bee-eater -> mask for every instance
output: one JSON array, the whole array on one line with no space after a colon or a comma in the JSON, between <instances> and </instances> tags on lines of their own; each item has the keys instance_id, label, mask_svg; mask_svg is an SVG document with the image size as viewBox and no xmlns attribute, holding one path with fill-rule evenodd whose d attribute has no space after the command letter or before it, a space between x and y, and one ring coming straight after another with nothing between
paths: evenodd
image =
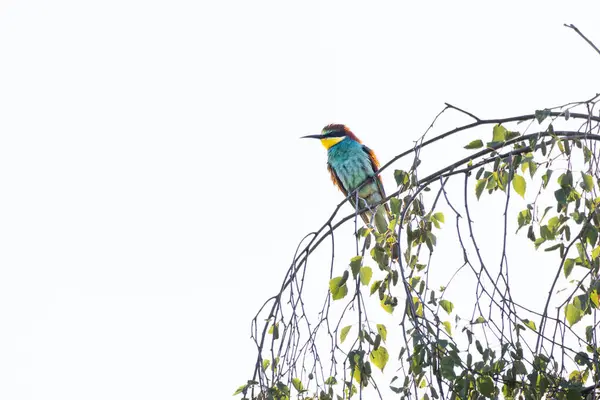
<instances>
[{"instance_id":1,"label":"bee-eater","mask_svg":"<svg viewBox=\"0 0 600 400\"><path fill-rule=\"evenodd\" d=\"M369 208L381 203L386 196L380 177L376 174L379 168L379 163L373 151L366 146L353 134L349 128L341 124L331 124L324 127L320 135L310 135L302 137L319 139L327 150L328 158L327 166L333 182L346 196L353 193L349 200L356 209ZM369 226L373 215L372 211L366 211L360 215L364 222ZM357 198L354 192L358 187L358 206L356 202ZM389 213L389 208L385 203L385 210Z\"/></svg>"}]
</instances>

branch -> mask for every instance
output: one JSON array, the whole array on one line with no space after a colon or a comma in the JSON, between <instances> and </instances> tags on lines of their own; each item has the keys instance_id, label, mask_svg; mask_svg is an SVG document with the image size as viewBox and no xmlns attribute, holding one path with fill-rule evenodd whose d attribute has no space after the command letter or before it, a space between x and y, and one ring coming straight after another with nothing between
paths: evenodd
<instances>
[{"instance_id":1,"label":"branch","mask_svg":"<svg viewBox=\"0 0 600 400\"><path fill-rule=\"evenodd\" d=\"M572 24L566 25L568 24L564 24L564 26L572 29L578 34L589 44L596 50L596 52L600 54L600 49L598 49L593 42L589 40L586 36L582 34L580 30L575 26Z\"/></svg>"},{"instance_id":2,"label":"branch","mask_svg":"<svg viewBox=\"0 0 600 400\"><path fill-rule=\"evenodd\" d=\"M454 109L467 115L471 117L477 121L481 121L480 119L471 113L459 108L448 103L445 103L445 105L449 108Z\"/></svg>"},{"instance_id":3,"label":"branch","mask_svg":"<svg viewBox=\"0 0 600 400\"><path fill-rule=\"evenodd\" d=\"M377 175L401 158L427 146L433 143L459 132L471 129L482 125L499 124L532 120L536 118L535 114L528 114L514 117L480 120L478 120L470 124L469 124L458 127L430 139L424 142L419 146L399 154L386 163L378 170ZM569 117L575 119L591 120L596 122L600 122L600 117L579 113L570 113ZM547 117L560 117L564 116L564 112L549 112ZM344 202L345 202L349 199L347 198Z\"/></svg>"},{"instance_id":4,"label":"branch","mask_svg":"<svg viewBox=\"0 0 600 400\"><path fill-rule=\"evenodd\" d=\"M344 379L346 379L348 355L338 344L339 329L348 307L358 306L358 320L359 330L365 322L365 332L372 332L358 280L355 295L342 311L336 324L329 314L330 297L328 293L317 323L313 324L304 308L304 302L302 298L304 286L304 276L307 270L309 257L327 237L331 236L332 245L330 279L333 271L335 249L334 232L342 225L353 219L356 225L358 215L377 206L355 210L350 214L345 216L340 212L342 205L358 193L359 188L338 204L326 223L318 230L309 234L299 243L290 266L277 294L269 298L262 306L252 321L251 335L257 347L258 355L254 368L253 380L247 382L250 386L257 385L258 390L263 390L280 379L291 379L292 375L302 379L302 375L310 371L309 379L318 389L324 385L325 377L316 341L318 336L328 335L331 340L330 375L337 376L337 364L342 363L335 355L340 354L344 357L343 364ZM565 114L565 110L549 111L557 108L544 109L544 116L548 117L585 120L586 131L542 131L517 137L504 142L501 146L485 147L423 178L417 179L415 166L414 185L403 200L401 222L397 225L399 230L403 229L407 211L413 201L434 182L441 181L441 186L432 209L442 192L448 201L444 188L449 177L464 173L466 179L474 169L499 160L508 159L512 169L511 157L538 150L541 146L538 141L548 137L566 141L585 139L595 142L591 147L595 153L595 143L600 143L600 130L597 134L592 133L600 124L600 117L594 116L588 106L588 114ZM536 115L532 114L500 119L480 119L471 113L446 103L445 108L438 115L434 121L446 110L453 109L475 119L471 123L460 126L425 141L424 136L418 140L413 148L399 154L379 170L372 179L396 161L412 154L418 159L419 153L423 148L444 138L475 127L509 122L528 121L535 122ZM500 328L489 315L488 319L489 329L499 341L513 343L512 334L507 338L504 326L504 318L514 319L513 324L524 320L516 313L515 304L510 297L506 300L506 291L502 294L500 304L494 294L502 292L490 272L483 266L483 273L494 287L494 291L491 295L482 283L482 293L490 297L490 307L498 307L502 313L503 320ZM429 334L425 330L437 330L438 334L432 333L438 340L440 335L440 321L423 316L424 320L414 321L412 336L418 337L425 346L431 345ZM407 298L412 298L413 291L423 305L423 311L436 316L438 312L431 309L416 290L405 285L412 275L405 275L401 259L398 261ZM270 379L262 361L263 351L268 351L267 346L271 343L271 360L280 364L277 369L271 368ZM279 350L274 349L276 337L267 338L270 325L280 323L279 335L280 339ZM414 303L409 301L406 312L414 320L418 320ZM401 187L384 199L380 204L387 202L392 197L398 198L407 188ZM565 346L556 342L556 331L552 338L544 336L542 340L561 345L562 350L575 351ZM482 271L476 271L467 259L466 250L462 245L465 256L465 265L469 265L478 278L482 275ZM547 320L556 320L546 315L548 310L544 310L540 331ZM306 361L312 357L312 369L305 369ZM407 233L398 231L396 238L400 249L400 235ZM362 349L361 343L356 342L350 348ZM596 95L591 101L577 103L586 106L600 95ZM408 343L407 333L402 322L404 339ZM267 317L259 332L261 316ZM364 257L367 244L365 240L362 253ZM440 393L443 393L442 383L438 382ZM503 306L506 302L512 304L512 308ZM505 210L505 238L506 242L506 208ZM564 323L556 318L557 326ZM429 271L430 254L426 270ZM467 370L466 366L460 363L461 368ZM362 398L362 386L358 396ZM367 184L372 180L368 179L362 185ZM471 222L467 211L468 224ZM407 348L410 359L411 349ZM527 346L529 352L533 353L532 349ZM289 300L286 295L287 289L289 293ZM413 379L413 385L419 383ZM303 338L307 332L308 338ZM427 381L433 386L433 381ZM584 340L576 336L577 340ZM453 339L449 338L455 344Z\"/></svg>"}]
</instances>

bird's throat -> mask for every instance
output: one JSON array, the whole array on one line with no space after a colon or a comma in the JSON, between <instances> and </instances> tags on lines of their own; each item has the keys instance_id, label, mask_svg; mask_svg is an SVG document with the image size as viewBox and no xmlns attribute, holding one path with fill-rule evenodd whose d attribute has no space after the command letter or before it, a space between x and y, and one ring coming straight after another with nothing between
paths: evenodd
<instances>
[{"instance_id":1,"label":"bird's throat","mask_svg":"<svg viewBox=\"0 0 600 400\"><path fill-rule=\"evenodd\" d=\"M338 137L324 138L320 139L323 146L327 149L328 149L345 139L347 137L343 136L345 137Z\"/></svg>"}]
</instances>

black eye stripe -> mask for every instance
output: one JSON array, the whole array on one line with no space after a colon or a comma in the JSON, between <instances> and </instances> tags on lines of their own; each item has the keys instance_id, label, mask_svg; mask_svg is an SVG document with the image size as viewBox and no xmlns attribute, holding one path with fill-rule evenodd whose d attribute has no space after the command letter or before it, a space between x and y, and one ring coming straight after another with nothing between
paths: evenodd
<instances>
[{"instance_id":1,"label":"black eye stripe","mask_svg":"<svg viewBox=\"0 0 600 400\"><path fill-rule=\"evenodd\" d=\"M328 138L337 137L345 137L346 135L346 133L342 131L333 131L335 132L330 132L325 134Z\"/></svg>"}]
</instances>

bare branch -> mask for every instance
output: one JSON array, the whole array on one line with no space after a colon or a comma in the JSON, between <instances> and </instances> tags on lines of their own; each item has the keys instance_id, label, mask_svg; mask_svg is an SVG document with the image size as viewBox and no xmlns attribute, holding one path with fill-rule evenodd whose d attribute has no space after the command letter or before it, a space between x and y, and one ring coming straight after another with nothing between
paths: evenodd
<instances>
[{"instance_id":1,"label":"bare branch","mask_svg":"<svg viewBox=\"0 0 600 400\"><path fill-rule=\"evenodd\" d=\"M471 113L459 108L448 103L445 103L445 105L449 108L451 108L463 113L469 116L477 121L481 121L480 119Z\"/></svg>"},{"instance_id":2,"label":"bare branch","mask_svg":"<svg viewBox=\"0 0 600 400\"><path fill-rule=\"evenodd\" d=\"M583 35L579 29L572 24L564 24L564 26L572 29L578 34L591 46L596 50L596 52L600 54L600 48L599 50L597 46L584 35Z\"/></svg>"}]
</instances>

